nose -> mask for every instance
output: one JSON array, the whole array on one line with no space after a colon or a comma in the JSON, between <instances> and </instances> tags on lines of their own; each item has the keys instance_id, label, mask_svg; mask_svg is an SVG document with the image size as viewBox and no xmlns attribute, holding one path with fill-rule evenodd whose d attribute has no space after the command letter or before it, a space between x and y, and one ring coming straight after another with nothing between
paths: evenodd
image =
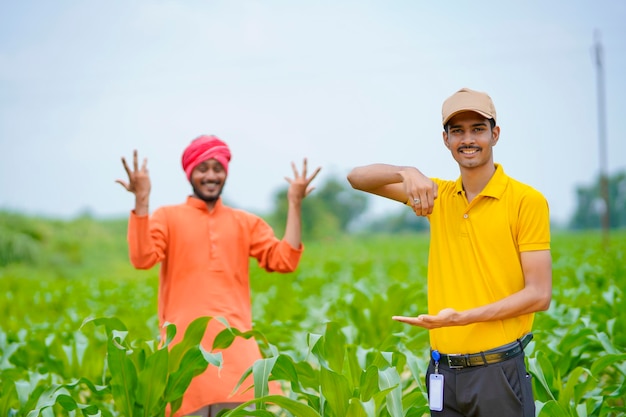
<instances>
[{"instance_id":1,"label":"nose","mask_svg":"<svg viewBox=\"0 0 626 417\"><path fill-rule=\"evenodd\" d=\"M214 180L218 178L218 174L216 170L212 169L208 169L204 174L205 174L204 176L205 180Z\"/></svg>"},{"instance_id":2,"label":"nose","mask_svg":"<svg viewBox=\"0 0 626 417\"><path fill-rule=\"evenodd\" d=\"M475 143L475 139L473 133L470 131L465 131L462 136L461 139L460 143L463 145L466 145Z\"/></svg>"}]
</instances>

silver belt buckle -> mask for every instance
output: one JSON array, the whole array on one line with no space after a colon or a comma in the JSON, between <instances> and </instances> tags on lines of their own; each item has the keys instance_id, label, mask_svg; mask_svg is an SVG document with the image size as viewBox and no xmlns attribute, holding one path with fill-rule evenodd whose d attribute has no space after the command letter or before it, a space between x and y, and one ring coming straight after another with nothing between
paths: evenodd
<instances>
[{"instance_id":1,"label":"silver belt buckle","mask_svg":"<svg viewBox=\"0 0 626 417\"><path fill-rule=\"evenodd\" d=\"M466 367L466 363L465 365L466 360L463 361L463 364L459 365L453 365L451 361L451 358L462 357L466 356L462 354L449 354L447 355L448 367L451 369L460 369Z\"/></svg>"}]
</instances>

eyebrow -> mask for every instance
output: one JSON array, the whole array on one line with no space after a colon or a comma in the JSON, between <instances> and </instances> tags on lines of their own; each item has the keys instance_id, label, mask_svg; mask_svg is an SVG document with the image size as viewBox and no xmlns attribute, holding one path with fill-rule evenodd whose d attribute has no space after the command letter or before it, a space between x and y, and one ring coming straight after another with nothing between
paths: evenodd
<instances>
[{"instance_id":1,"label":"eyebrow","mask_svg":"<svg viewBox=\"0 0 626 417\"><path fill-rule=\"evenodd\" d=\"M471 127L486 126L488 125L488 123L483 121L484 122L480 122L472 124ZM449 128L452 129L456 128L460 128L463 127L459 124L455 124L457 125L450 125Z\"/></svg>"}]
</instances>

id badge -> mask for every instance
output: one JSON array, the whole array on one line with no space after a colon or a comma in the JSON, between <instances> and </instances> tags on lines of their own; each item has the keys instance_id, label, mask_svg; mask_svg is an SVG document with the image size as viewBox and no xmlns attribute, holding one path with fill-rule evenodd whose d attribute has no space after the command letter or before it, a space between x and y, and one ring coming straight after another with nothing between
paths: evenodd
<instances>
[{"instance_id":1,"label":"id badge","mask_svg":"<svg viewBox=\"0 0 626 417\"><path fill-rule=\"evenodd\" d=\"M435 411L442 411L443 409L444 378L443 374L434 373L429 375L429 406L430 410Z\"/></svg>"}]
</instances>

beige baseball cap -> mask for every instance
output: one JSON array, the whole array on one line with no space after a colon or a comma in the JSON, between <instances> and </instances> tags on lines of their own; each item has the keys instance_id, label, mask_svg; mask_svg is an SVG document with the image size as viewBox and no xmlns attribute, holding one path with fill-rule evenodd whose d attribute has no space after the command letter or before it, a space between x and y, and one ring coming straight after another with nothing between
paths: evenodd
<instances>
[{"instance_id":1,"label":"beige baseball cap","mask_svg":"<svg viewBox=\"0 0 626 417\"><path fill-rule=\"evenodd\" d=\"M467 111L473 111L487 118L491 118L496 120L496 111L492 100L488 94L466 88L462 88L444 101L442 108L442 112L443 126L445 127L450 119L457 114Z\"/></svg>"}]
</instances>

